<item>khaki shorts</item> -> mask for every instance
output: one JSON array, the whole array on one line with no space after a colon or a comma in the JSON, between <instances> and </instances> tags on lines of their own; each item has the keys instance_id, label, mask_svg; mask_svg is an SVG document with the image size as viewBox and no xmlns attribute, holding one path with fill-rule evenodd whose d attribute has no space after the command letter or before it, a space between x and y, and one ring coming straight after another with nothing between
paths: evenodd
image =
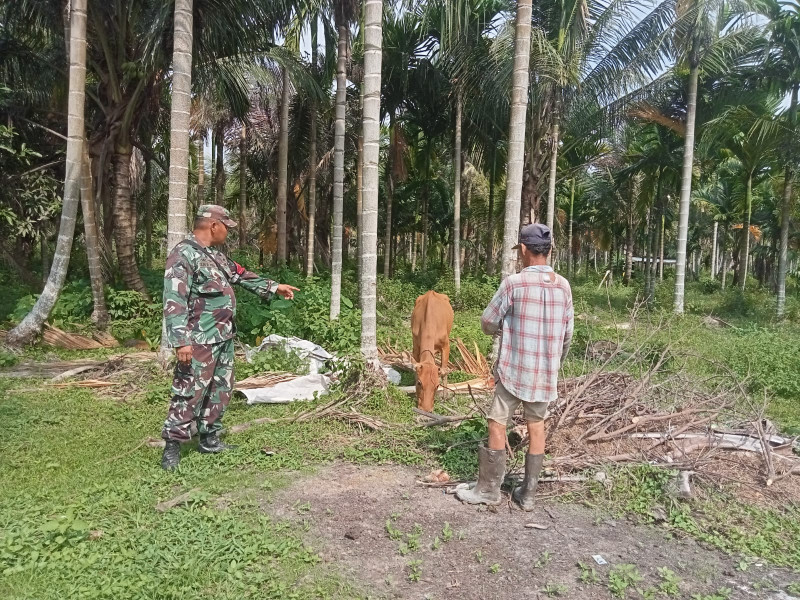
<instances>
[{"instance_id":1,"label":"khaki shorts","mask_svg":"<svg viewBox=\"0 0 800 600\"><path fill-rule=\"evenodd\" d=\"M524 417L527 422L541 422L546 418L549 402L535 402L523 401L512 394L496 381L495 386L495 393L492 405L487 418L502 424L512 425L512 417L521 402L524 406Z\"/></svg>"}]
</instances>

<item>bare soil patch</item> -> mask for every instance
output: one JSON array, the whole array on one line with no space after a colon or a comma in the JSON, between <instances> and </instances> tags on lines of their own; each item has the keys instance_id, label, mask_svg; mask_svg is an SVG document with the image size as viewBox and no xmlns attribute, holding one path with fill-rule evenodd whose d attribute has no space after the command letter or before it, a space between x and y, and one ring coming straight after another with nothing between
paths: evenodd
<instances>
[{"instance_id":1,"label":"bare soil patch","mask_svg":"<svg viewBox=\"0 0 800 600\"><path fill-rule=\"evenodd\" d=\"M495 511L463 505L441 489L425 488L415 483L421 474L412 469L396 466L359 466L341 463L324 468L314 475L301 478L275 496L265 509L278 518L307 523L309 542L319 550L325 563L343 573L370 598L417 598L470 600L543 598L592 599L614 598L609 588L609 572L626 563L644 578L635 587L655 593L663 579L658 569L669 568L679 579L677 598L704 598L725 587L731 590L730 598L792 599L784 590L800 576L759 562L738 570L739 559L705 548L689 538L677 538L667 530L611 518L587 507L542 500L535 511L527 514L505 503ZM582 581L578 562L594 569L596 581ZM639 598L644 596L631 585L623 597ZM592 555L601 555L608 565L597 565ZM541 484L543 496L550 492L548 484ZM548 529L525 528L531 522Z\"/></svg>"}]
</instances>

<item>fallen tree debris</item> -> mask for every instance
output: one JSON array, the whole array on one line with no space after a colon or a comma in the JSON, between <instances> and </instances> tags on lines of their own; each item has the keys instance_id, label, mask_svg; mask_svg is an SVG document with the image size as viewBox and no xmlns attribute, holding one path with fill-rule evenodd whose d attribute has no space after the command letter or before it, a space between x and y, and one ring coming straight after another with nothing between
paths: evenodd
<instances>
[{"instance_id":1,"label":"fallen tree debris","mask_svg":"<svg viewBox=\"0 0 800 600\"><path fill-rule=\"evenodd\" d=\"M165 512L175 507L187 504L191 499L194 494L200 491L200 488L194 488L170 500L160 502L155 506L155 510L159 512Z\"/></svg>"}]
</instances>

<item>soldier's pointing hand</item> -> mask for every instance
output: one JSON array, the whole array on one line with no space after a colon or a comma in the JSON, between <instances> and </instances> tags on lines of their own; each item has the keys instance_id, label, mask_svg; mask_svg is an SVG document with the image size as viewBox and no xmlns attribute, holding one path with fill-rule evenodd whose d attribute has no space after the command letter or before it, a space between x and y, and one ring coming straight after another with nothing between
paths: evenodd
<instances>
[{"instance_id":1,"label":"soldier's pointing hand","mask_svg":"<svg viewBox=\"0 0 800 600\"><path fill-rule=\"evenodd\" d=\"M276 293L285 299L290 300L294 298L294 292L300 289L287 284L281 284L277 287Z\"/></svg>"}]
</instances>

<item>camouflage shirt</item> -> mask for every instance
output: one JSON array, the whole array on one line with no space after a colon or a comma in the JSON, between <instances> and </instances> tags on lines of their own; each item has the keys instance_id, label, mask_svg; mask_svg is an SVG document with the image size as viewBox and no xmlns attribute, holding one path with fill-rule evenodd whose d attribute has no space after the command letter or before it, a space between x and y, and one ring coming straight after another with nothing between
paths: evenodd
<instances>
[{"instance_id":1,"label":"camouflage shirt","mask_svg":"<svg viewBox=\"0 0 800 600\"><path fill-rule=\"evenodd\" d=\"M233 338L236 332L235 322L236 300L232 284L236 284L265 299L269 299L277 289L278 283L265 279L254 273L248 271L216 249L209 247L202 251L185 242L181 242L173 248L166 261L164 289L163 296L167 343L171 347L179 347L194 344L213 344ZM197 241L192 235L189 240Z\"/></svg>"}]
</instances>

